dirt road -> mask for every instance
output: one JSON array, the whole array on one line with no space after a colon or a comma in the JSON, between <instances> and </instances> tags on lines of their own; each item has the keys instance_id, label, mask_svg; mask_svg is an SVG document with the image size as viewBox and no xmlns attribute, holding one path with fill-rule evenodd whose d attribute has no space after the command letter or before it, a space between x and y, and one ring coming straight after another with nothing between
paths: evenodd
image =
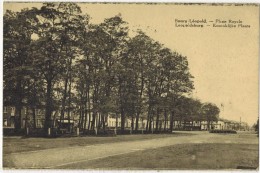
<instances>
[{"instance_id":1,"label":"dirt road","mask_svg":"<svg viewBox=\"0 0 260 173\"><path fill-rule=\"evenodd\" d=\"M66 166L88 161L95 160L112 156L130 153L139 151L179 144L186 143L230 143L253 144L258 144L258 138L247 138L247 134L231 134L227 135L221 134L213 134L206 132L189 132L197 135L187 136L169 137L165 138L153 139L139 141L121 142L114 143L93 145L87 146L80 146L64 148L58 148L36 151L17 153L9 154L3 156L4 163L3 164L4 168L43 168L50 169L61 168L66 165Z\"/></svg>"}]
</instances>

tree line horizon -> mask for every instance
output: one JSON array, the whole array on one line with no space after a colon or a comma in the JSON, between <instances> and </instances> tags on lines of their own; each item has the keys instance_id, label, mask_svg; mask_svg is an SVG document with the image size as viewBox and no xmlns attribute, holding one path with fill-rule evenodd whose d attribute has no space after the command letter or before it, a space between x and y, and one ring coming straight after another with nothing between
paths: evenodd
<instances>
[{"instance_id":1,"label":"tree line horizon","mask_svg":"<svg viewBox=\"0 0 260 173\"><path fill-rule=\"evenodd\" d=\"M139 118L147 119L146 131L151 131L152 125L155 121L155 130L159 130L159 121L170 122L170 128L165 130L173 130L173 122L177 120L181 122L196 121L207 121L209 125L212 121L218 121L219 109L214 103L203 103L199 100L189 97L194 88L193 81L194 76L190 75L187 57L166 47L153 39L140 29L136 31L134 36L130 38L127 23L120 14L106 19L100 24L90 24L90 15L82 14L80 7L75 3L62 2L58 3L43 3L41 8L24 9L19 12L6 11L3 18L3 57L3 95L4 105L15 105L15 129L21 129L21 111L24 106L32 111L33 127L36 128L36 119L35 108L41 108L45 109L45 116L44 129L52 128L53 111L60 113L59 120L64 119L67 113L69 120L71 112L76 112L79 116L79 129L84 130L94 130L96 122L101 130L106 128L105 121L110 113L121 118L121 130L124 131L126 117L132 121L131 126L132 130L138 130Z\"/></svg>"}]
</instances>

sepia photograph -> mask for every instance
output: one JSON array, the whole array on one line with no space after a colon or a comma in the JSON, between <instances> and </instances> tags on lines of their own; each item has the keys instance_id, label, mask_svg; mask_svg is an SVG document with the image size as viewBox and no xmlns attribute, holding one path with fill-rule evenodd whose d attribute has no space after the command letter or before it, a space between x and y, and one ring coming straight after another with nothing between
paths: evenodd
<instances>
[{"instance_id":1,"label":"sepia photograph","mask_svg":"<svg viewBox=\"0 0 260 173\"><path fill-rule=\"evenodd\" d=\"M259 171L259 15L259 4L223 3L102 2L48 2L4 1L2 20L3 57L2 106L2 169L11 171L22 170L64 170L103 171L107 170L156 171L169 170L173 171L184 170L243 171L248 170Z\"/></svg>"}]
</instances>

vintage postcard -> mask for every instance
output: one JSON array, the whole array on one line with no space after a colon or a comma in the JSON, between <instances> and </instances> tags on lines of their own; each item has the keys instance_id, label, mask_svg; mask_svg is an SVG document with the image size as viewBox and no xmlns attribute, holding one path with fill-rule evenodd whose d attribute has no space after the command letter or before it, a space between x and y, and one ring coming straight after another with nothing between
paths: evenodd
<instances>
[{"instance_id":1,"label":"vintage postcard","mask_svg":"<svg viewBox=\"0 0 260 173\"><path fill-rule=\"evenodd\" d=\"M258 170L259 164L258 74L259 62L259 4L224 4L168 3L131 3L49 2L12 2L4 1L3 6L3 110L2 114L3 146L3 169L8 170L32 169L75 170Z\"/></svg>"}]
</instances>

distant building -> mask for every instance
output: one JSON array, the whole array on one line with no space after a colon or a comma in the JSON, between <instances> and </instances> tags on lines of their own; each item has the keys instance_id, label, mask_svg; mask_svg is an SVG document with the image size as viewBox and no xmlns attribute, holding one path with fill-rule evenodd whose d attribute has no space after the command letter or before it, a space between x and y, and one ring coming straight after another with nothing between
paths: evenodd
<instances>
[{"instance_id":1,"label":"distant building","mask_svg":"<svg viewBox=\"0 0 260 173\"><path fill-rule=\"evenodd\" d=\"M120 115L116 121L116 117L111 115L108 115L107 122L107 126L111 128L116 127L116 122L118 123L117 126L120 127L121 125L121 119ZM141 129L142 129L146 128L147 120L143 119L144 118L139 118L138 124L138 128ZM132 122L131 120L127 118L126 120L125 118L125 128L131 128ZM133 125L135 129L136 126L136 118L134 118L134 123Z\"/></svg>"},{"instance_id":2,"label":"distant building","mask_svg":"<svg viewBox=\"0 0 260 173\"><path fill-rule=\"evenodd\" d=\"M15 109L14 107L8 107L4 106L3 109L3 127L14 127Z\"/></svg>"},{"instance_id":3,"label":"distant building","mask_svg":"<svg viewBox=\"0 0 260 173\"><path fill-rule=\"evenodd\" d=\"M210 130L214 129L225 130L249 130L249 127L247 123L228 120L222 119L218 119L220 120L211 122L209 125L207 121L180 121L174 120L173 125L173 130ZM15 116L15 107L11 106L3 106L3 128L14 128ZM25 107L23 107L21 113L21 125L23 129L27 122L27 127L33 127L34 119L33 121L32 110ZM44 109L35 109L36 128L43 128L45 119L45 113ZM116 122L118 127L121 127L121 117L116 118L114 114L109 114L105 121L106 127L111 128L116 127ZM52 116L53 122L54 127L64 122L61 121L68 121L67 111L66 113L65 111L64 120L60 121L60 111L56 112L54 111ZM71 111L70 118L71 124L73 121L73 126L77 126L79 121L79 115L75 112ZM159 127L157 128L162 131L164 128L169 129L170 127L170 121L167 120L166 123L164 120L160 119L158 123ZM147 121L146 118L139 118L138 125L138 129L145 129L147 125ZM130 129L132 125L132 120L126 117L125 122L125 128ZM87 124L92 122L92 116L86 121L86 125ZM155 120L152 124L153 129L155 129L156 123ZM135 130L136 122L136 118L134 118L134 123L133 125Z\"/></svg>"},{"instance_id":4,"label":"distant building","mask_svg":"<svg viewBox=\"0 0 260 173\"><path fill-rule=\"evenodd\" d=\"M3 127L6 128L14 128L15 120L15 107L11 106L4 106L3 109ZM26 122L28 127L32 127L34 122L33 118L33 114L31 109L27 109L26 107L23 107L21 111L21 127L24 128L26 124ZM45 115L45 111L46 110L37 108L36 110L35 108L35 114L36 128L42 128L44 127ZM59 116L56 115L61 113L59 112L55 112L54 110L52 117L52 119L59 119ZM72 111L71 121L74 117L74 115ZM56 125L56 121L53 121L54 125ZM65 112L65 117L67 116Z\"/></svg>"},{"instance_id":5,"label":"distant building","mask_svg":"<svg viewBox=\"0 0 260 173\"><path fill-rule=\"evenodd\" d=\"M15 120L15 107L13 106L4 106L3 109L3 127L6 128L14 128ZM30 126L31 126L33 120L31 114L32 116L32 110L28 109L25 107L23 107L21 111L21 126L25 128L26 120L27 117L27 125ZM42 128L44 124L44 111L41 109L35 109L36 121L36 127L38 128Z\"/></svg>"}]
</instances>

